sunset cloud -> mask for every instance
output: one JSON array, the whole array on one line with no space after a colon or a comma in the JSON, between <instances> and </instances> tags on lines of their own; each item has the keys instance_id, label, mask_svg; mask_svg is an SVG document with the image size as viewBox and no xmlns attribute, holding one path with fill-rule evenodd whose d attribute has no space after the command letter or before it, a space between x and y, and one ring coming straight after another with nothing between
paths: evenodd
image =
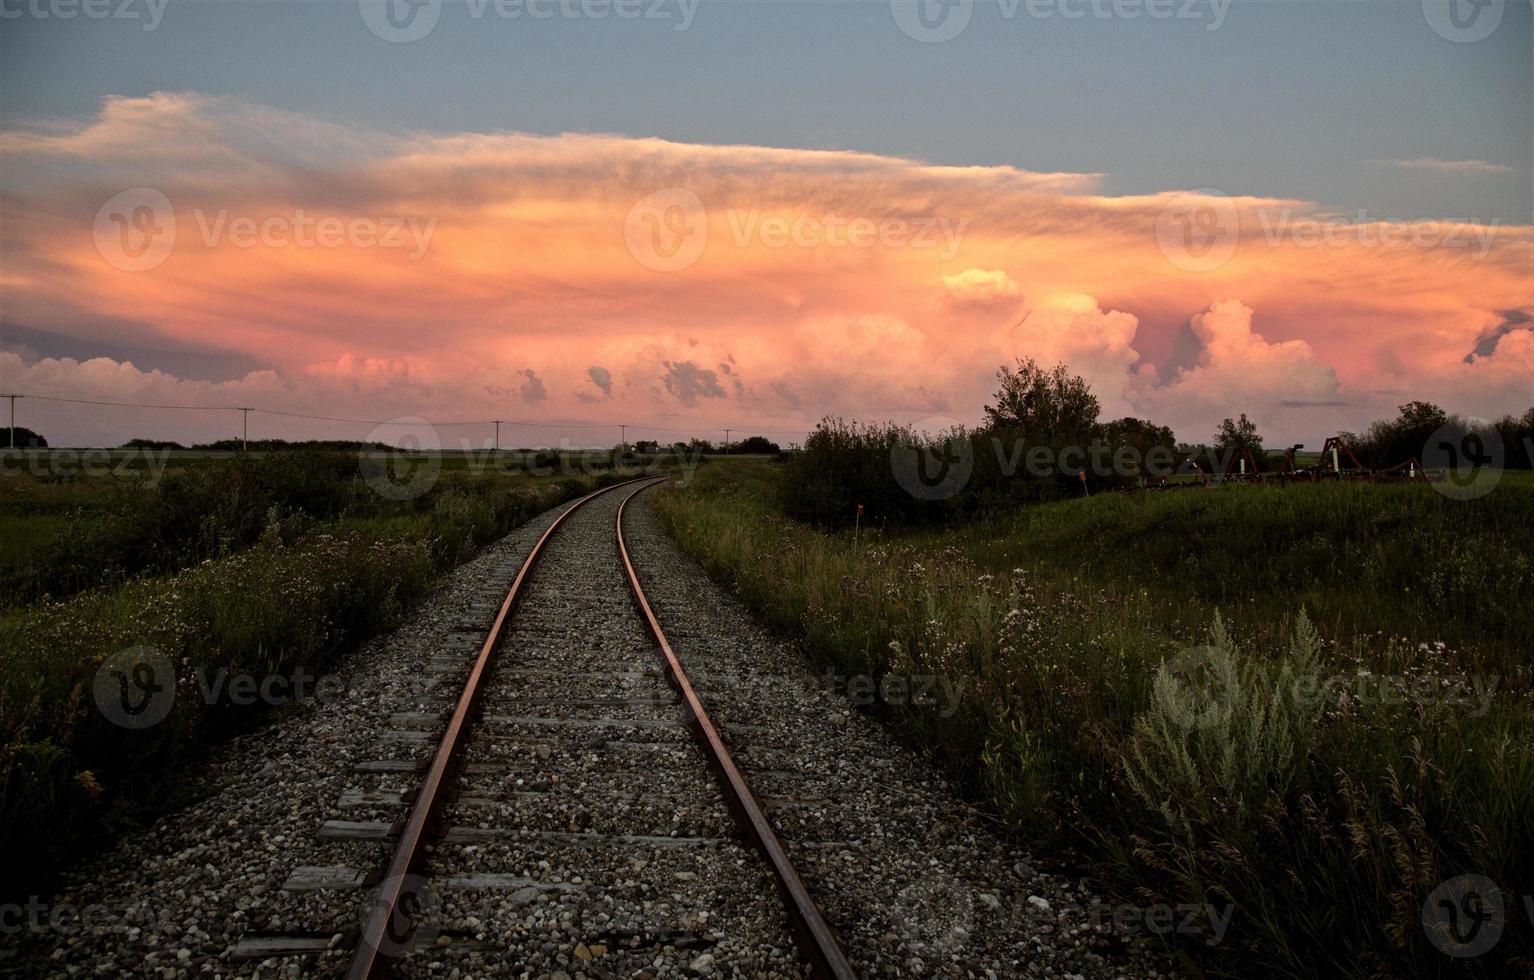
<instances>
[{"instance_id":1,"label":"sunset cloud","mask_svg":"<svg viewBox=\"0 0 1534 980\"><path fill-rule=\"evenodd\" d=\"M519 386L518 391L522 401L530 405L535 405L547 399L548 395L542 379L532 369L525 369L521 372L526 380Z\"/></svg>"},{"instance_id":2,"label":"sunset cloud","mask_svg":"<svg viewBox=\"0 0 1534 980\"><path fill-rule=\"evenodd\" d=\"M942 283L957 302L983 305L1012 300L1020 295L1020 287L1005 271L998 269L988 270L971 268L956 274L942 276Z\"/></svg>"},{"instance_id":3,"label":"sunset cloud","mask_svg":"<svg viewBox=\"0 0 1534 980\"><path fill-rule=\"evenodd\" d=\"M1340 386L1333 368L1318 361L1308 342L1296 339L1272 344L1253 328L1254 311L1237 299L1219 301L1190 319L1190 328L1200 343L1196 364L1164 385L1140 388L1133 398L1148 416L1175 418L1186 428L1198 419L1217 419L1231 413L1237 405L1261 424L1277 424L1286 408L1338 407Z\"/></svg>"},{"instance_id":4,"label":"sunset cloud","mask_svg":"<svg viewBox=\"0 0 1534 980\"><path fill-rule=\"evenodd\" d=\"M1405 160L1388 160L1372 161L1380 164L1402 168L1427 170L1445 173L1476 175L1499 175L1517 173L1516 169L1508 166L1479 160L1445 160L1433 158L1417 158Z\"/></svg>"},{"instance_id":5,"label":"sunset cloud","mask_svg":"<svg viewBox=\"0 0 1534 980\"><path fill-rule=\"evenodd\" d=\"M163 93L108 100L92 119L34 122L0 134L6 169L0 263L6 271L0 373L7 390L87 399L260 406L339 418L542 419L551 426L527 438L556 439L563 425L628 423L710 433L726 426L792 438L824 414L909 421L938 412L977 422L997 366L1019 356L1066 363L1091 381L1109 414L1146 414L1202 439L1221 416L1247 411L1279 438L1359 427L1413 396L1481 416L1527 409L1534 366L1529 331L1508 324L1507 311L1527 310L1534 228L1420 224L1415 238L1366 222L1322 238L1309 230L1338 213L1304 201L1166 193L1119 197L1103 194L1101 174L1039 173L1012 167L952 167L857 152L693 145L601 134L384 133L350 129L233 99ZM184 427L227 432L224 415L98 414L37 401L27 408L45 429L111 439ZM1168 220L1189 204L1231 219L1228 257L1209 269L1194 269L1171 247L1200 228ZM160 351L194 351L245 367L207 381L158 370ZM290 435L362 435L353 428L290 421ZM6 342L5 328L24 329L25 344ZM78 356L94 340L112 356Z\"/></svg>"},{"instance_id":6,"label":"sunset cloud","mask_svg":"<svg viewBox=\"0 0 1534 980\"><path fill-rule=\"evenodd\" d=\"M700 398L726 398L726 392L719 382L717 374L712 370L700 368L691 361L676 363L666 362L666 372L663 379L666 390L682 404L688 406L696 406Z\"/></svg>"},{"instance_id":7,"label":"sunset cloud","mask_svg":"<svg viewBox=\"0 0 1534 980\"><path fill-rule=\"evenodd\" d=\"M577 390L576 395L577 400L584 404L594 404L611 399L613 391L612 373L604 367L596 365L587 367L587 379L597 390L597 394L587 390Z\"/></svg>"}]
</instances>

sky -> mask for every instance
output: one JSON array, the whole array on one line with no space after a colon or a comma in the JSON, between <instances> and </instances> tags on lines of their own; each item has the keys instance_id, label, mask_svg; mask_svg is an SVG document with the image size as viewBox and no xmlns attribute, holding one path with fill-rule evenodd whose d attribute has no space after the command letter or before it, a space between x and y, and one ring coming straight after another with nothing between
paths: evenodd
<instances>
[{"instance_id":1,"label":"sky","mask_svg":"<svg viewBox=\"0 0 1534 980\"><path fill-rule=\"evenodd\" d=\"M1019 0L411 0L0 0L0 390L23 394L17 417L59 444L112 444L137 435L200 440L239 434L239 405L295 414L252 414L250 435L394 439L406 417L428 420L442 445L485 444L501 417L504 445L612 445L622 422L630 438L761 433L792 442L824 415L935 428L978 421L1000 365L1024 355L1086 375L1110 416L1151 417L1190 442L1210 439L1221 417L1247 412L1273 446L1363 427L1417 397L1472 416L1520 414L1534 404L1534 15L1529 0ZM76 404L49 399L223 408L209 412Z\"/></svg>"}]
</instances>

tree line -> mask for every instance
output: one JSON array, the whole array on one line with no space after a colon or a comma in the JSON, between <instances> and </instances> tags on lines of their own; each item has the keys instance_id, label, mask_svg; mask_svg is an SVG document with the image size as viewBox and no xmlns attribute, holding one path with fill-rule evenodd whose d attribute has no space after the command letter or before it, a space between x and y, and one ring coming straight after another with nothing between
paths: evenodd
<instances>
[{"instance_id":1,"label":"tree line","mask_svg":"<svg viewBox=\"0 0 1534 980\"><path fill-rule=\"evenodd\" d=\"M824 418L789 462L782 489L784 509L795 518L833 527L852 523L861 504L870 519L903 526L941 523L1037 501L1153 485L1175 475L1235 471L1243 458L1259 472L1273 472L1284 462L1285 451L1266 448L1256 423L1244 413L1221 420L1209 442L1179 442L1170 427L1133 416L1101 421L1102 405L1086 380L1061 363L1047 369L1026 356L996 372L997 390L983 409L983 425L929 434L891 423L863 424L838 418ZM1501 446L1500 462L1491 451L1480 461L1513 468L1529 468L1534 439L1534 410L1481 427L1428 402L1414 401L1402 406L1397 418L1376 422L1362 433L1339 434L1365 468L1384 469L1421 458L1435 435L1459 444L1472 432L1485 447Z\"/></svg>"}]
</instances>

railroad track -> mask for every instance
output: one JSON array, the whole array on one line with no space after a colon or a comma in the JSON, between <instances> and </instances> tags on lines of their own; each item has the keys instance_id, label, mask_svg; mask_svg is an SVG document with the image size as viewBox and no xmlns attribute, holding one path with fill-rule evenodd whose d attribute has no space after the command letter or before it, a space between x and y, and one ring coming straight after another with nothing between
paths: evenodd
<instances>
[{"instance_id":1,"label":"railroad track","mask_svg":"<svg viewBox=\"0 0 1534 980\"><path fill-rule=\"evenodd\" d=\"M232 952L241 960L336 952L353 943L345 976L358 979L394 974L553 972L574 939L574 956L595 975L703 973L732 968L753 975L848 977L856 976L726 744L731 733L715 726L651 607L623 535L628 501L660 480L643 479L596 491L563 511L532 546L479 644L432 658L414 691L394 698L379 757L357 765L371 784L349 790L337 806L381 819L327 821L318 832L355 865L295 868L286 891L360 895L359 926L337 932L336 914L315 912L316 927L248 937Z\"/></svg>"}]
</instances>

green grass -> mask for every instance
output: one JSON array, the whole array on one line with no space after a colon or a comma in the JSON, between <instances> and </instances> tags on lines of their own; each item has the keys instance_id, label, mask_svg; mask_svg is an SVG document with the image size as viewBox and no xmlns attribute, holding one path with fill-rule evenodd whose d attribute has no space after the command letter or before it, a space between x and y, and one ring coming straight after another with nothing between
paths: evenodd
<instances>
[{"instance_id":1,"label":"green grass","mask_svg":"<svg viewBox=\"0 0 1534 980\"><path fill-rule=\"evenodd\" d=\"M93 480L38 479L22 473L0 473L0 541L5 545L0 551L0 607L13 604L19 599L18 586L25 573L67 529L71 521L91 519L108 505L109 493L123 481L113 479Z\"/></svg>"},{"instance_id":2,"label":"green grass","mask_svg":"<svg viewBox=\"0 0 1534 980\"><path fill-rule=\"evenodd\" d=\"M81 591L125 582L137 576L165 574L206 561L227 557L253 545L271 522L291 517L310 522L360 524L414 519L433 510L440 495L455 491L475 496L487 487L530 487L612 471L614 460L607 452L561 457L548 453L543 464L519 455L409 457L316 450L287 451L178 459L150 469L144 456L131 458L138 466L128 471L96 464L91 470L33 475L13 465L0 474L0 536L9 544L0 560L0 611L47 598L62 599ZM378 478L404 459L437 469L424 493L403 499L373 492L365 478Z\"/></svg>"},{"instance_id":3,"label":"green grass","mask_svg":"<svg viewBox=\"0 0 1534 980\"><path fill-rule=\"evenodd\" d=\"M1504 887L1510 911L1522 898L1512 890L1534 877L1534 710L1517 617L1528 615L1534 488L1516 479L1480 502L1447 501L1425 486L1331 485L1194 490L1043 504L948 533L829 535L783 518L773 468L716 466L689 486L657 497L661 513L679 542L765 619L799 642L813 662L849 673L937 673L963 684L965 698L951 717L920 706L876 706L877 711L1043 854L1069 854L1128 902L1228 904L1234 911L1226 940L1212 948L1199 936L1178 937L1177 954L1206 972L1282 975L1501 975L1534 955L1534 930L1509 912L1507 933L1493 952L1459 965L1430 945L1420 922L1422 903L1440 882L1466 872L1486 875ZM1171 668L1189 665L1217 697L1205 701ZM1490 699L1443 684L1490 683L1497 674ZM1322 681L1332 684L1327 697L1305 694ZM1181 653L1193 643L1210 644L1215 652Z\"/></svg>"},{"instance_id":4,"label":"green grass","mask_svg":"<svg viewBox=\"0 0 1534 980\"><path fill-rule=\"evenodd\" d=\"M68 517L61 515L2 514L0 518L0 541L5 541L5 548L0 557L0 577L11 577L33 564L40 552L44 551L61 533L68 524Z\"/></svg>"},{"instance_id":5,"label":"green grass","mask_svg":"<svg viewBox=\"0 0 1534 980\"><path fill-rule=\"evenodd\" d=\"M1534 597L1534 552L1527 533L1534 516L1534 487L1521 472L1498 491L1476 500L1449 501L1421 484L1324 483L1292 486L1238 485L1155 494L1112 494L1039 506L945 532L929 532L904 539L922 548L952 547L993 574L1022 566L1035 574L1091 587L1144 593L1150 601L1149 618L1169 635L1186 638L1203 631L1218 608L1241 634L1259 633L1286 622L1302 607L1333 640L1380 632L1420 642L1444 641L1459 650L1467 669L1508 672L1526 661L1527 599Z\"/></svg>"}]
</instances>

